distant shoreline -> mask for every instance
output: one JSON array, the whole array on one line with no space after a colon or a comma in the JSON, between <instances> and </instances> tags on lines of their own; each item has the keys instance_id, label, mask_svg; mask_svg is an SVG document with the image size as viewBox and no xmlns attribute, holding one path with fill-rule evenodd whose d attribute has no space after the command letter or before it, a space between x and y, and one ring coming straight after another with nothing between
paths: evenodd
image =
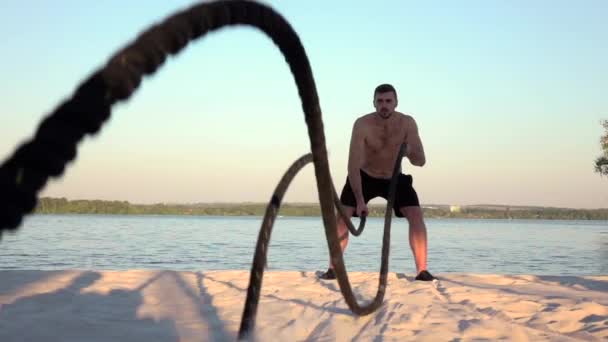
<instances>
[{"instance_id":1,"label":"distant shoreline","mask_svg":"<svg viewBox=\"0 0 608 342\"><path fill-rule=\"evenodd\" d=\"M94 214L149 215L222 216L263 216L266 210L267 203L207 203L185 204L133 204L126 201L82 200L69 200L65 198L57 198L43 197L39 201L34 213L43 214ZM608 208L602 209L581 209L527 206L489 205L422 205L425 217L430 218L515 219L546 219L569 220L608 220ZM280 216L321 216L320 204L305 203L283 203L279 211ZM384 217L386 204L369 205L370 217Z\"/></svg>"}]
</instances>

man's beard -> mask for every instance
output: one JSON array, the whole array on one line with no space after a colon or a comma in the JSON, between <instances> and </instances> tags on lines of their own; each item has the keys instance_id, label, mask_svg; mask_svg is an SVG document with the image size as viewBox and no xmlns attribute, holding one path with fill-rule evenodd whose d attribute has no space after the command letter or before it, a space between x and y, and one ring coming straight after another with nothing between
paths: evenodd
<instances>
[{"instance_id":1,"label":"man's beard","mask_svg":"<svg viewBox=\"0 0 608 342\"><path fill-rule=\"evenodd\" d=\"M394 113L391 111L385 110L387 111L381 111L377 112L378 114L381 118L386 120L386 119L390 118L390 116Z\"/></svg>"}]
</instances>

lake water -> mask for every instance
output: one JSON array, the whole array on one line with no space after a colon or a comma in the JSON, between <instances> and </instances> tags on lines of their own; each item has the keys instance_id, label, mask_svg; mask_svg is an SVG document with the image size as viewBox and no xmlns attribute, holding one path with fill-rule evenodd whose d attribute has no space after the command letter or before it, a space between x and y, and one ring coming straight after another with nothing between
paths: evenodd
<instances>
[{"instance_id":1,"label":"lake water","mask_svg":"<svg viewBox=\"0 0 608 342\"><path fill-rule=\"evenodd\" d=\"M27 217L16 234L5 234L0 242L0 269L35 269L46 270L69 269L120 270L129 269L164 269L198 271L240 269L250 269L255 245L262 217L134 216L88 215L36 215ZM429 253L428 258L429 270L434 273L451 272L551 275L589 275L608 274L608 221L490 220L448 219L427 219ZM327 265L328 251L321 217L283 217L276 219L268 256L269 270L291 270L312 271L325 269ZM383 218L370 218L361 237L351 237L345 256L348 271L379 271L383 228ZM407 237L407 222L403 219L393 218L391 241L390 271L414 274L415 268Z\"/></svg>"}]
</instances>

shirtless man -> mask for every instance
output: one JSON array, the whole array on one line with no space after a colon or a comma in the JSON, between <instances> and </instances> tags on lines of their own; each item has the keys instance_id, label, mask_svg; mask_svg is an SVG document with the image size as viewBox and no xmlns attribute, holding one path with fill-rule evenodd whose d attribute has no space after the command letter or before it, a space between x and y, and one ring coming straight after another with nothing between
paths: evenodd
<instances>
[{"instance_id":1,"label":"shirtless man","mask_svg":"<svg viewBox=\"0 0 608 342\"><path fill-rule=\"evenodd\" d=\"M383 84L374 89L374 106L376 111L358 118L354 124L351 139L348 166L348 176L340 197L341 202L349 219L353 216L359 217L368 215L367 201L378 196L388 199L388 192L394 166L402 142L407 146L405 155L413 165L422 167L426 162L423 148L416 123L412 117L395 111L397 104L397 95L393 85ZM406 217L409 224L409 241L415 260L417 273L416 280L429 281L435 279L427 270L427 233L417 194L412 185L412 175L399 174L393 209L397 217ZM337 228L343 252L347 246L349 233L345 223L339 215ZM335 279L335 273L330 261L329 269L320 276L324 279Z\"/></svg>"}]
</instances>

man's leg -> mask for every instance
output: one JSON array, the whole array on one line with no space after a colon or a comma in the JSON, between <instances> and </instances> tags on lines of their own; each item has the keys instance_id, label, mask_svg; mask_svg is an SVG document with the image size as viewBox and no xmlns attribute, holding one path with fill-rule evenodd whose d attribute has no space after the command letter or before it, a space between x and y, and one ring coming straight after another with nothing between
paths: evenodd
<instances>
[{"instance_id":1,"label":"man's leg","mask_svg":"<svg viewBox=\"0 0 608 342\"><path fill-rule=\"evenodd\" d=\"M340 245L342 253L344 252L348 243L349 236L349 232L345 220L338 212L337 217L337 232ZM321 278L326 279L334 279L336 278L334 270L333 271L334 266L330 259L328 269L325 273L321 275ZM351 219L355 211L355 208L348 206L343 206L347 220Z\"/></svg>"},{"instance_id":2,"label":"man's leg","mask_svg":"<svg viewBox=\"0 0 608 342\"><path fill-rule=\"evenodd\" d=\"M409 223L409 242L415 259L417 274L423 271L427 270L427 232L423 217L422 209L418 206L407 206L400 208L401 213L406 217Z\"/></svg>"},{"instance_id":3,"label":"man's leg","mask_svg":"<svg viewBox=\"0 0 608 342\"><path fill-rule=\"evenodd\" d=\"M338 213L337 216L337 230L338 238L340 242L341 251L344 252L348 244L349 233L345 219ZM347 206L343 206L346 216L346 220L350 220L355 212L355 208ZM330 260L329 268L333 269L333 265L332 265Z\"/></svg>"}]
</instances>

